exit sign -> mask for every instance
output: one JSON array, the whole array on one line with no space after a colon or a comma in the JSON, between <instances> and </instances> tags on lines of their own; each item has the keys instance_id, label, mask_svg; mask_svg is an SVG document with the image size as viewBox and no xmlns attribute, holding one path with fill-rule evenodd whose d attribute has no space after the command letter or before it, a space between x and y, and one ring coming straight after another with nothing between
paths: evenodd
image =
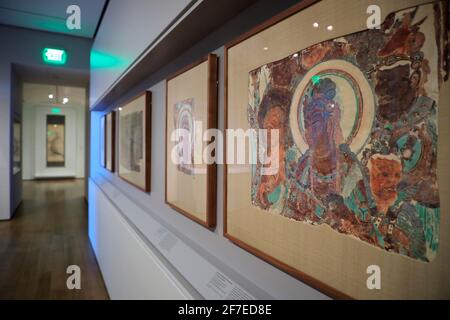
<instances>
[{"instance_id":1,"label":"exit sign","mask_svg":"<svg viewBox=\"0 0 450 320\"><path fill-rule=\"evenodd\" d=\"M67 58L67 54L65 50L52 48L45 48L42 52L42 56L45 63L50 64L64 65L66 62Z\"/></svg>"}]
</instances>

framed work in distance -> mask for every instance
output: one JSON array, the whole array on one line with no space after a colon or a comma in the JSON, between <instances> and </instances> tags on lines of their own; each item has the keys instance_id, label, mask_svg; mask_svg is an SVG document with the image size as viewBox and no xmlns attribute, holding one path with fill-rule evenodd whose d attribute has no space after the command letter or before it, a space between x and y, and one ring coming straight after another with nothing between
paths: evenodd
<instances>
[{"instance_id":1,"label":"framed work in distance","mask_svg":"<svg viewBox=\"0 0 450 320\"><path fill-rule=\"evenodd\" d=\"M13 126L13 175L15 175L20 172L21 172L22 164L22 127L21 122L19 117L15 117L14 119Z\"/></svg>"},{"instance_id":2,"label":"framed work in distance","mask_svg":"<svg viewBox=\"0 0 450 320\"><path fill-rule=\"evenodd\" d=\"M116 129L116 112L114 111L106 114L105 133L105 155L106 153L105 159L106 167L109 171L114 172L115 170L115 159L116 141L115 137Z\"/></svg>"},{"instance_id":3,"label":"framed work in distance","mask_svg":"<svg viewBox=\"0 0 450 320\"><path fill-rule=\"evenodd\" d=\"M124 105L119 109L118 116L118 124L119 128L118 137L118 153L119 157L118 162L118 176L134 186L145 192L150 192L151 156L151 100L152 96L150 91L145 92Z\"/></svg>"},{"instance_id":4,"label":"framed work in distance","mask_svg":"<svg viewBox=\"0 0 450 320\"><path fill-rule=\"evenodd\" d=\"M437 161L438 117L449 117L449 102L442 98L450 90L448 81L447 45L448 25L444 24L448 9L446 1L378 1L384 19L379 29L366 29L368 1L324 0L302 2L226 46L226 129L255 130L256 148L274 132L278 138L262 155L254 147L244 151L254 162L239 166L227 155L225 172L224 233L234 243L332 297L366 299L413 299L450 298L450 268L450 218L447 211L441 215L441 208L448 208L448 197L439 197L439 190L449 188L449 163ZM379 266L382 275L381 290L371 290L367 284L370 266ZM439 152L449 155L449 146L439 141ZM450 132L448 122L442 121L438 131ZM275 171L267 170L274 163Z\"/></svg>"},{"instance_id":5,"label":"framed work in distance","mask_svg":"<svg viewBox=\"0 0 450 320\"><path fill-rule=\"evenodd\" d=\"M66 166L66 115L52 115L47 115L47 127L46 138L47 142L46 165L48 167L57 168L61 168Z\"/></svg>"},{"instance_id":6,"label":"framed work in distance","mask_svg":"<svg viewBox=\"0 0 450 320\"><path fill-rule=\"evenodd\" d=\"M100 118L100 149L99 147L100 153L99 155L100 159L100 163L101 167L105 168L106 166L106 115L105 115Z\"/></svg>"},{"instance_id":7,"label":"framed work in distance","mask_svg":"<svg viewBox=\"0 0 450 320\"><path fill-rule=\"evenodd\" d=\"M203 135L206 130L217 128L217 77L218 59L216 55L210 54L205 58L185 68L166 81L166 152L165 177L165 200L167 204L177 211L198 223L210 229L214 228L216 223L216 165L205 162L203 158L203 151L206 144L203 140Z\"/></svg>"}]
</instances>

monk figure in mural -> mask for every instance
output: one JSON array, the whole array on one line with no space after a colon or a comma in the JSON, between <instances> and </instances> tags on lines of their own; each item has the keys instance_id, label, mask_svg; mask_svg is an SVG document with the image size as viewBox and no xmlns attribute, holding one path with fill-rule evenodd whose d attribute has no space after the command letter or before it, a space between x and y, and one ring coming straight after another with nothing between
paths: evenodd
<instances>
[{"instance_id":1,"label":"monk figure in mural","mask_svg":"<svg viewBox=\"0 0 450 320\"><path fill-rule=\"evenodd\" d=\"M285 174L285 142L287 115L286 109L289 107L289 99L284 90L279 89L275 89L266 94L261 104L259 118L260 128L267 130L267 149L266 156L271 159L278 161L278 170L273 174L261 175L260 183L258 187L257 196L259 202L262 207L275 209L278 204L280 207L285 200L285 194L287 190L285 184L286 179ZM276 129L278 134L278 139L271 139L274 134ZM262 165L266 168L275 165L272 163Z\"/></svg>"}]
</instances>

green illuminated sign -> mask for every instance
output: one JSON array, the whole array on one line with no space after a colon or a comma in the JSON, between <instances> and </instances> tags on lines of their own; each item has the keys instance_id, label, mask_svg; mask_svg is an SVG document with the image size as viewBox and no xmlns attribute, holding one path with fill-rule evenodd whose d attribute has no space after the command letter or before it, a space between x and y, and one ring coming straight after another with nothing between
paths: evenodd
<instances>
[{"instance_id":1,"label":"green illuminated sign","mask_svg":"<svg viewBox=\"0 0 450 320\"><path fill-rule=\"evenodd\" d=\"M51 112L54 113L60 113L61 111L61 109L59 108L52 108Z\"/></svg>"},{"instance_id":2,"label":"green illuminated sign","mask_svg":"<svg viewBox=\"0 0 450 320\"><path fill-rule=\"evenodd\" d=\"M42 56L45 63L50 64L63 65L66 63L67 59L67 54L65 50L52 48L45 48L42 52Z\"/></svg>"}]
</instances>

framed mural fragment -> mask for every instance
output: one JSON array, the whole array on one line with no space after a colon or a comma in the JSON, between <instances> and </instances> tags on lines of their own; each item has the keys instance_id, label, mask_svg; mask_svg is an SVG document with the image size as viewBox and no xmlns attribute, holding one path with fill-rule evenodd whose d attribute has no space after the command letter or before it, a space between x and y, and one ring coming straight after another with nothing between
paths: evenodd
<instances>
[{"instance_id":1,"label":"framed mural fragment","mask_svg":"<svg viewBox=\"0 0 450 320\"><path fill-rule=\"evenodd\" d=\"M203 160L203 151L206 143L202 142L204 134L207 129L217 129L217 76L218 60L217 56L210 54L209 56L185 68L167 80L166 85L167 94L166 117L166 168L165 201L169 206L198 223L209 228L214 228L216 223L216 163L209 164Z\"/></svg>"},{"instance_id":2,"label":"framed mural fragment","mask_svg":"<svg viewBox=\"0 0 450 320\"><path fill-rule=\"evenodd\" d=\"M105 135L105 155L106 153L105 159L106 167L109 171L114 172L115 170L115 146L116 116L116 112L114 111L106 115L106 119L105 128L106 126Z\"/></svg>"},{"instance_id":3,"label":"framed mural fragment","mask_svg":"<svg viewBox=\"0 0 450 320\"><path fill-rule=\"evenodd\" d=\"M448 27L443 17L448 14L448 1L378 1L384 21L379 28L366 29L368 1L304 1L226 46L226 130L249 130L248 148L244 150L247 159L257 159L245 164L235 164L234 154L237 148L228 134L226 148L224 216L225 236L236 244L329 295L338 298L374 299L379 298L450 298L450 221L448 212L442 212L440 208L448 208L448 197L439 197L438 178L440 189L449 190L449 146L439 141L439 153L447 155L446 161L438 162L438 117L449 117L449 100L440 98L449 94L447 52ZM367 283L371 265L381 269L381 290L371 290ZM270 140L276 134L277 139L264 149L261 157L261 142ZM439 131L449 132L449 121L442 121Z\"/></svg>"},{"instance_id":4,"label":"framed mural fragment","mask_svg":"<svg viewBox=\"0 0 450 320\"><path fill-rule=\"evenodd\" d=\"M124 180L145 192L150 192L151 154L151 91L146 92L121 107L119 113L119 124L118 143L119 151L118 174Z\"/></svg>"},{"instance_id":5,"label":"framed mural fragment","mask_svg":"<svg viewBox=\"0 0 450 320\"><path fill-rule=\"evenodd\" d=\"M22 165L21 166L22 160L22 151L21 153L22 145L22 140L21 136L22 136L21 132L22 130L21 126L21 122L19 118L15 118L13 124L13 175L15 175L21 171Z\"/></svg>"},{"instance_id":6,"label":"framed mural fragment","mask_svg":"<svg viewBox=\"0 0 450 320\"><path fill-rule=\"evenodd\" d=\"M104 169L106 166L106 116L102 116L100 120L100 164Z\"/></svg>"},{"instance_id":7,"label":"framed mural fragment","mask_svg":"<svg viewBox=\"0 0 450 320\"><path fill-rule=\"evenodd\" d=\"M66 160L65 156L66 152L66 130L65 115L47 115L47 152L46 163L47 167L65 167Z\"/></svg>"}]
</instances>

